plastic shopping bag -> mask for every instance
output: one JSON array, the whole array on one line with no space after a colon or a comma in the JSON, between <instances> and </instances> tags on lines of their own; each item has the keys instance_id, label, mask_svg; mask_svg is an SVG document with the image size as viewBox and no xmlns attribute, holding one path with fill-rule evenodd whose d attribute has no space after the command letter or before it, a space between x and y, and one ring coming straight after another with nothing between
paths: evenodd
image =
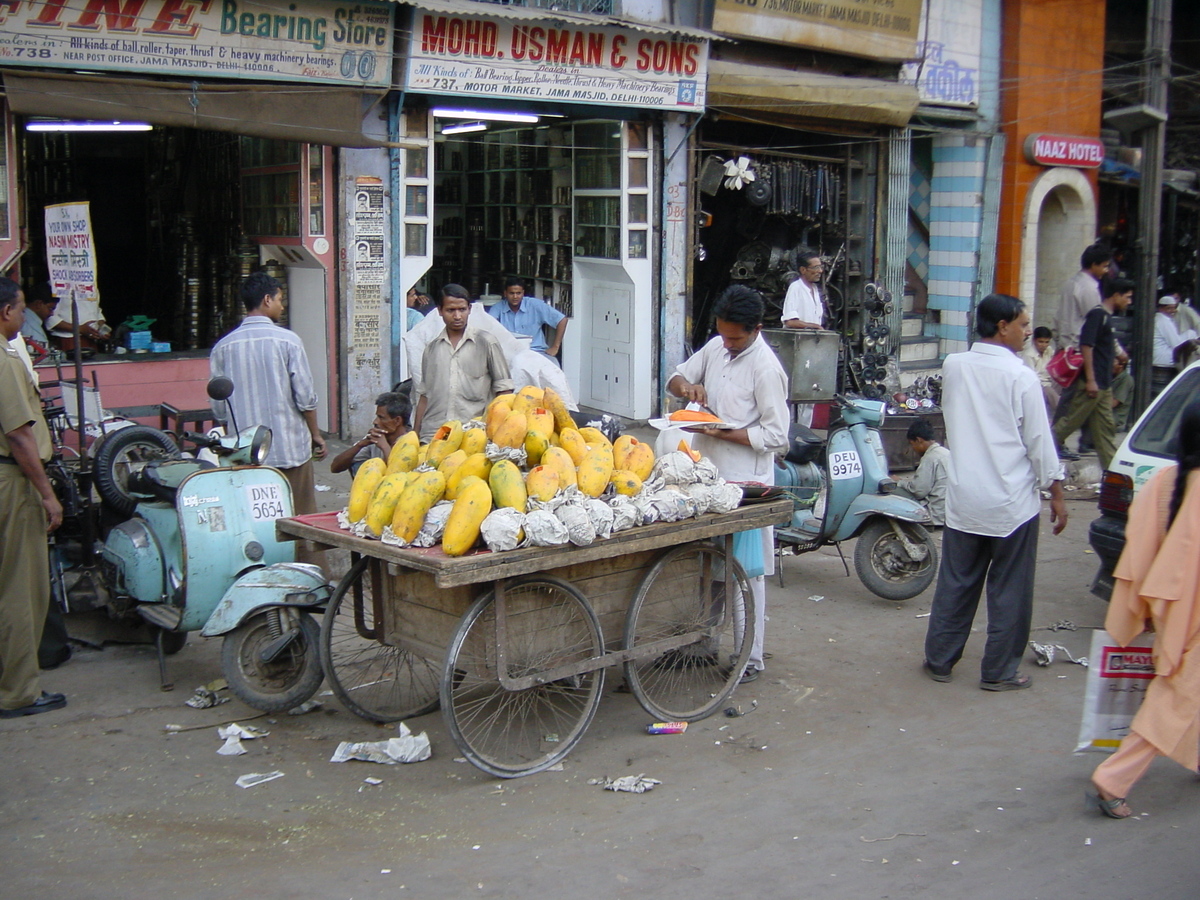
<instances>
[{"instance_id":1,"label":"plastic shopping bag","mask_svg":"<svg viewBox=\"0 0 1200 900\"><path fill-rule=\"evenodd\" d=\"M1153 634L1140 634L1130 647L1121 647L1101 628L1093 633L1088 667L1083 714L1076 752L1087 751L1113 752L1129 732L1130 725L1142 703L1146 690L1155 674L1151 650Z\"/></svg>"}]
</instances>

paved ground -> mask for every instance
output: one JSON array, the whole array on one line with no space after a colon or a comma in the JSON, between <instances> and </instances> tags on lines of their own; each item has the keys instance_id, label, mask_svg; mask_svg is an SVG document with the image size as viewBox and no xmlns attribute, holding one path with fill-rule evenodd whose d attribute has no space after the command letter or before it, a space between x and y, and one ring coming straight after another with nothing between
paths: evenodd
<instances>
[{"instance_id":1,"label":"paved ground","mask_svg":"<svg viewBox=\"0 0 1200 900\"><path fill-rule=\"evenodd\" d=\"M560 771L500 782L461 762L437 712L409 723L432 738L433 759L405 767L327 762L339 740L382 740L393 731L358 720L325 694L323 709L305 716L260 718L237 701L204 711L182 706L192 687L219 677L219 643L195 638L170 662L178 690L162 694L151 648L125 645L79 651L69 664L45 676L46 687L67 692L71 706L61 712L0 724L0 861L5 897L180 898L436 898L781 897L882 898L955 895L974 899L1195 896L1196 777L1167 762L1156 764L1132 800L1140 818L1115 823L1083 809L1083 791L1097 755L1073 756L1085 672L1064 662L1033 672L1031 691L991 695L976 688L982 634L976 634L952 684L933 684L918 671L930 594L901 605L874 599L829 551L784 560L785 586L771 583L767 646L773 655L765 676L733 697L746 716L710 718L680 735L646 736L648 716L610 680L598 717ZM1042 535L1035 627L1068 618L1082 627L1100 624L1105 607L1086 592L1096 559L1084 549L1094 503L1074 501L1067 535ZM242 757L219 757L215 725L232 719L271 731ZM659 779L662 786L644 795L615 794L587 784L589 778L642 773ZM243 791L233 784L239 774L283 770L282 779ZM1055 634L1075 655L1087 653L1089 632ZM331 492L320 495L330 508L345 500ZM170 724L199 729L168 734Z\"/></svg>"}]
</instances>

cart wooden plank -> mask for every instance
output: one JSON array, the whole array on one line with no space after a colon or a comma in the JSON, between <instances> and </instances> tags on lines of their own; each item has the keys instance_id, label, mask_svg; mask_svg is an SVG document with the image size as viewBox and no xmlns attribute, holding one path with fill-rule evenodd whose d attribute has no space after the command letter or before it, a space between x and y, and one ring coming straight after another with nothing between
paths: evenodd
<instances>
[{"instance_id":1,"label":"cart wooden plank","mask_svg":"<svg viewBox=\"0 0 1200 900\"><path fill-rule=\"evenodd\" d=\"M792 516L792 502L785 499L742 506L728 513L710 514L671 523L660 523L632 528L584 547L571 546L555 548L533 547L501 552L482 550L460 557L447 557L440 548L401 548L353 535L337 526L336 513L324 513L276 520L276 532L279 540L302 539L329 547L338 547L385 561L399 567L430 573L437 588L452 588L589 562L627 554L643 552L747 530L786 524Z\"/></svg>"}]
</instances>

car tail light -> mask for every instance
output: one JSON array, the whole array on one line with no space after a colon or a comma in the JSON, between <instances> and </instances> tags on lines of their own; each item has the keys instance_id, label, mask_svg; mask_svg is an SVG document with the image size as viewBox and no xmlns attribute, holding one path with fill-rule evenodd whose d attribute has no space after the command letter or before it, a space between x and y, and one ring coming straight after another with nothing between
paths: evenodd
<instances>
[{"instance_id":1,"label":"car tail light","mask_svg":"<svg viewBox=\"0 0 1200 900\"><path fill-rule=\"evenodd\" d=\"M1134 493L1133 480L1128 476L1118 472L1109 471L1104 474L1100 488L1098 505L1102 512L1110 514L1126 515Z\"/></svg>"}]
</instances>

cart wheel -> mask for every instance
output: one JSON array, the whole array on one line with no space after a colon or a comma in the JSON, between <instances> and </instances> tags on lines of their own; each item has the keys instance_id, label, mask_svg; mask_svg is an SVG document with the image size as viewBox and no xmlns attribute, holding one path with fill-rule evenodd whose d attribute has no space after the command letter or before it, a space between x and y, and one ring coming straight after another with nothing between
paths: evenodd
<instances>
[{"instance_id":1,"label":"cart wheel","mask_svg":"<svg viewBox=\"0 0 1200 900\"><path fill-rule=\"evenodd\" d=\"M374 600L381 575L379 562L367 556L356 561L337 587L328 605L322 622L320 639L322 667L334 693L348 710L367 720L386 723L421 715L437 708L440 664L407 650L382 643L375 637L375 615Z\"/></svg>"},{"instance_id":2,"label":"cart wheel","mask_svg":"<svg viewBox=\"0 0 1200 900\"><path fill-rule=\"evenodd\" d=\"M708 543L675 547L660 557L643 579L625 620L624 649L633 650L655 642L690 634L692 642L651 657L631 660L624 665L627 684L643 708L659 721L696 721L709 715L723 704L740 681L751 650L755 611L748 579L740 564L733 560L733 596L726 597L723 551Z\"/></svg>"},{"instance_id":3,"label":"cart wheel","mask_svg":"<svg viewBox=\"0 0 1200 900\"><path fill-rule=\"evenodd\" d=\"M565 757L586 730L599 704L604 680L604 669L597 669L561 680L520 690L508 690L500 685L496 665L495 592L490 590L469 607L451 640L441 682L441 705L451 735L464 756L479 768L498 777L515 777L540 772ZM552 577L538 575L516 578L505 586L507 637L505 652L508 677L520 677L602 655L604 647L598 620L586 598L570 584Z\"/></svg>"}]
</instances>

